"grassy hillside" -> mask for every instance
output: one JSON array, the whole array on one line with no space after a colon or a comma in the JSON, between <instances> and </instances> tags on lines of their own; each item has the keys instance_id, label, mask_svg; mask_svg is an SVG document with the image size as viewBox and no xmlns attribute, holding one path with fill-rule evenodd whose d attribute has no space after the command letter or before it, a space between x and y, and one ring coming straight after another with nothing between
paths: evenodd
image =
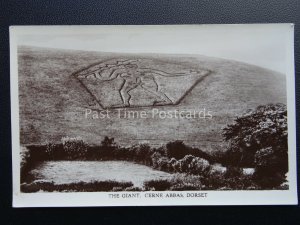
<instances>
[{"instance_id":1,"label":"grassy hillside","mask_svg":"<svg viewBox=\"0 0 300 225\"><path fill-rule=\"evenodd\" d=\"M19 90L20 112L21 144L40 144L46 141L58 141L64 136L81 136L88 142L92 144L99 144L104 136L115 137L117 142L126 145L147 141L151 144L165 143L172 140L183 140L188 144L197 146L208 151L222 148L220 131L226 124L231 123L236 116L261 104L274 103L286 103L285 76L276 72L239 62L193 55L166 55L144 54L139 55L127 54L117 54L66 50L46 49L21 46L18 51ZM169 119L159 120L150 118L144 119L120 119L114 116L110 119L85 119L84 114L86 108L99 109L92 97L72 74L92 64L117 57L134 58L142 58L151 62L161 62L169 67L175 66L188 69L205 69L213 72L193 88L177 106L154 106L160 110L191 110L200 111L204 108L212 113L213 119ZM151 107L140 107L135 110L151 110ZM156 67L155 63L149 66Z\"/></svg>"}]
</instances>

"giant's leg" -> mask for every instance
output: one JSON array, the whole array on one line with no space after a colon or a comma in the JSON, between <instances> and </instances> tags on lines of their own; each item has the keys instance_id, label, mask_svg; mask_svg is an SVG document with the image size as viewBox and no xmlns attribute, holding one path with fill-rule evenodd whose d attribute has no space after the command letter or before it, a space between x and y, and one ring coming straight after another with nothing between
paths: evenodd
<instances>
[{"instance_id":1,"label":"giant's leg","mask_svg":"<svg viewBox=\"0 0 300 225\"><path fill-rule=\"evenodd\" d=\"M123 103L125 107L129 107L130 105L129 100L130 102L131 95L129 93L130 89L131 91L131 86L129 82L126 79L125 82L123 86L120 91L120 93Z\"/></svg>"},{"instance_id":2,"label":"giant's leg","mask_svg":"<svg viewBox=\"0 0 300 225\"><path fill-rule=\"evenodd\" d=\"M129 79L124 79L124 81L119 91L120 96L122 100L122 104L112 106L115 107L130 107L130 103L131 95L130 96L129 92L134 89L139 85L137 83L133 82Z\"/></svg>"},{"instance_id":3,"label":"giant's leg","mask_svg":"<svg viewBox=\"0 0 300 225\"><path fill-rule=\"evenodd\" d=\"M160 99L160 101L156 101L155 100L154 105L169 104L173 104L173 103L167 95L160 90L159 86L154 77L143 77L142 79L142 83L141 87L148 92L156 96Z\"/></svg>"}]
</instances>

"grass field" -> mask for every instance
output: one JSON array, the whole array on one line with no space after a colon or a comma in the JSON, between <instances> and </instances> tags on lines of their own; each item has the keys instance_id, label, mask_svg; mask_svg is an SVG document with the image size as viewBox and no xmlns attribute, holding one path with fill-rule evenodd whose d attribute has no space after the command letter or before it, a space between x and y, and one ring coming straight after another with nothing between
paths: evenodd
<instances>
[{"instance_id":1,"label":"grass field","mask_svg":"<svg viewBox=\"0 0 300 225\"><path fill-rule=\"evenodd\" d=\"M285 76L276 72L239 62L193 55L163 55L147 54L133 55L51 49L21 46L18 50L18 59L21 141L21 145L46 143L46 141L57 142L64 136L82 136L89 144L99 144L104 136L114 137L117 142L124 145L130 145L145 141L152 145L164 144L173 140L181 140L190 145L197 146L206 151L222 150L221 130L225 125L232 122L234 118L249 109L253 109L258 105L270 103L286 103ZM72 74L94 63L110 59L115 57L136 58L144 58L152 68L160 68L165 64L168 71L175 71L179 69L206 69L213 72L195 86L177 106L160 106L135 108L135 110L150 110L155 107L161 110L191 110L200 111L204 109L211 111L213 116L212 120L206 119L169 119L159 120L150 118L129 120L112 117L111 119L85 119L84 114L86 108L98 109L97 105L91 103L95 101ZM118 112L112 111L113 116Z\"/></svg>"},{"instance_id":2,"label":"grass field","mask_svg":"<svg viewBox=\"0 0 300 225\"><path fill-rule=\"evenodd\" d=\"M173 175L162 171L155 170L150 167L129 162L123 161L48 161L41 163L38 167L31 171L31 174L36 178L35 182L41 181L53 182L56 184L67 184L79 182L83 182L90 183L96 181L103 181L112 180L120 182L131 182L135 185L133 186L142 188L144 181L148 180L163 179L169 179L173 177Z\"/></svg>"}]
</instances>

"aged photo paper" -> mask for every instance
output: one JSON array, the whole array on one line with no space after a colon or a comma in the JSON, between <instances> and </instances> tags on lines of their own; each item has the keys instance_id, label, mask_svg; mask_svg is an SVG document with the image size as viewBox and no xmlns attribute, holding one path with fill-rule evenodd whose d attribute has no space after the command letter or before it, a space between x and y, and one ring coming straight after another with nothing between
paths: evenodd
<instances>
[{"instance_id":1,"label":"aged photo paper","mask_svg":"<svg viewBox=\"0 0 300 225\"><path fill-rule=\"evenodd\" d=\"M96 206L146 206L189 205L268 205L297 204L294 51L294 24L241 24L237 25L168 25L68 26L10 26L11 93L13 182L13 207Z\"/></svg>"}]
</instances>

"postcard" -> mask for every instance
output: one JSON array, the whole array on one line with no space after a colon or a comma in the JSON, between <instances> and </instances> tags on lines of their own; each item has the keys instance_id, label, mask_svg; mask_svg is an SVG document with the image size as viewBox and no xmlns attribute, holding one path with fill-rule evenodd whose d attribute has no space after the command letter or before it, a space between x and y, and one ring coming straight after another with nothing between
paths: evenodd
<instances>
[{"instance_id":1,"label":"postcard","mask_svg":"<svg viewBox=\"0 0 300 225\"><path fill-rule=\"evenodd\" d=\"M12 148L13 170L13 207L117 206L237 205L278 205L297 204L295 100L294 43L294 24L238 24L234 25L120 25L78 26L10 26L11 99Z\"/></svg>"}]
</instances>

